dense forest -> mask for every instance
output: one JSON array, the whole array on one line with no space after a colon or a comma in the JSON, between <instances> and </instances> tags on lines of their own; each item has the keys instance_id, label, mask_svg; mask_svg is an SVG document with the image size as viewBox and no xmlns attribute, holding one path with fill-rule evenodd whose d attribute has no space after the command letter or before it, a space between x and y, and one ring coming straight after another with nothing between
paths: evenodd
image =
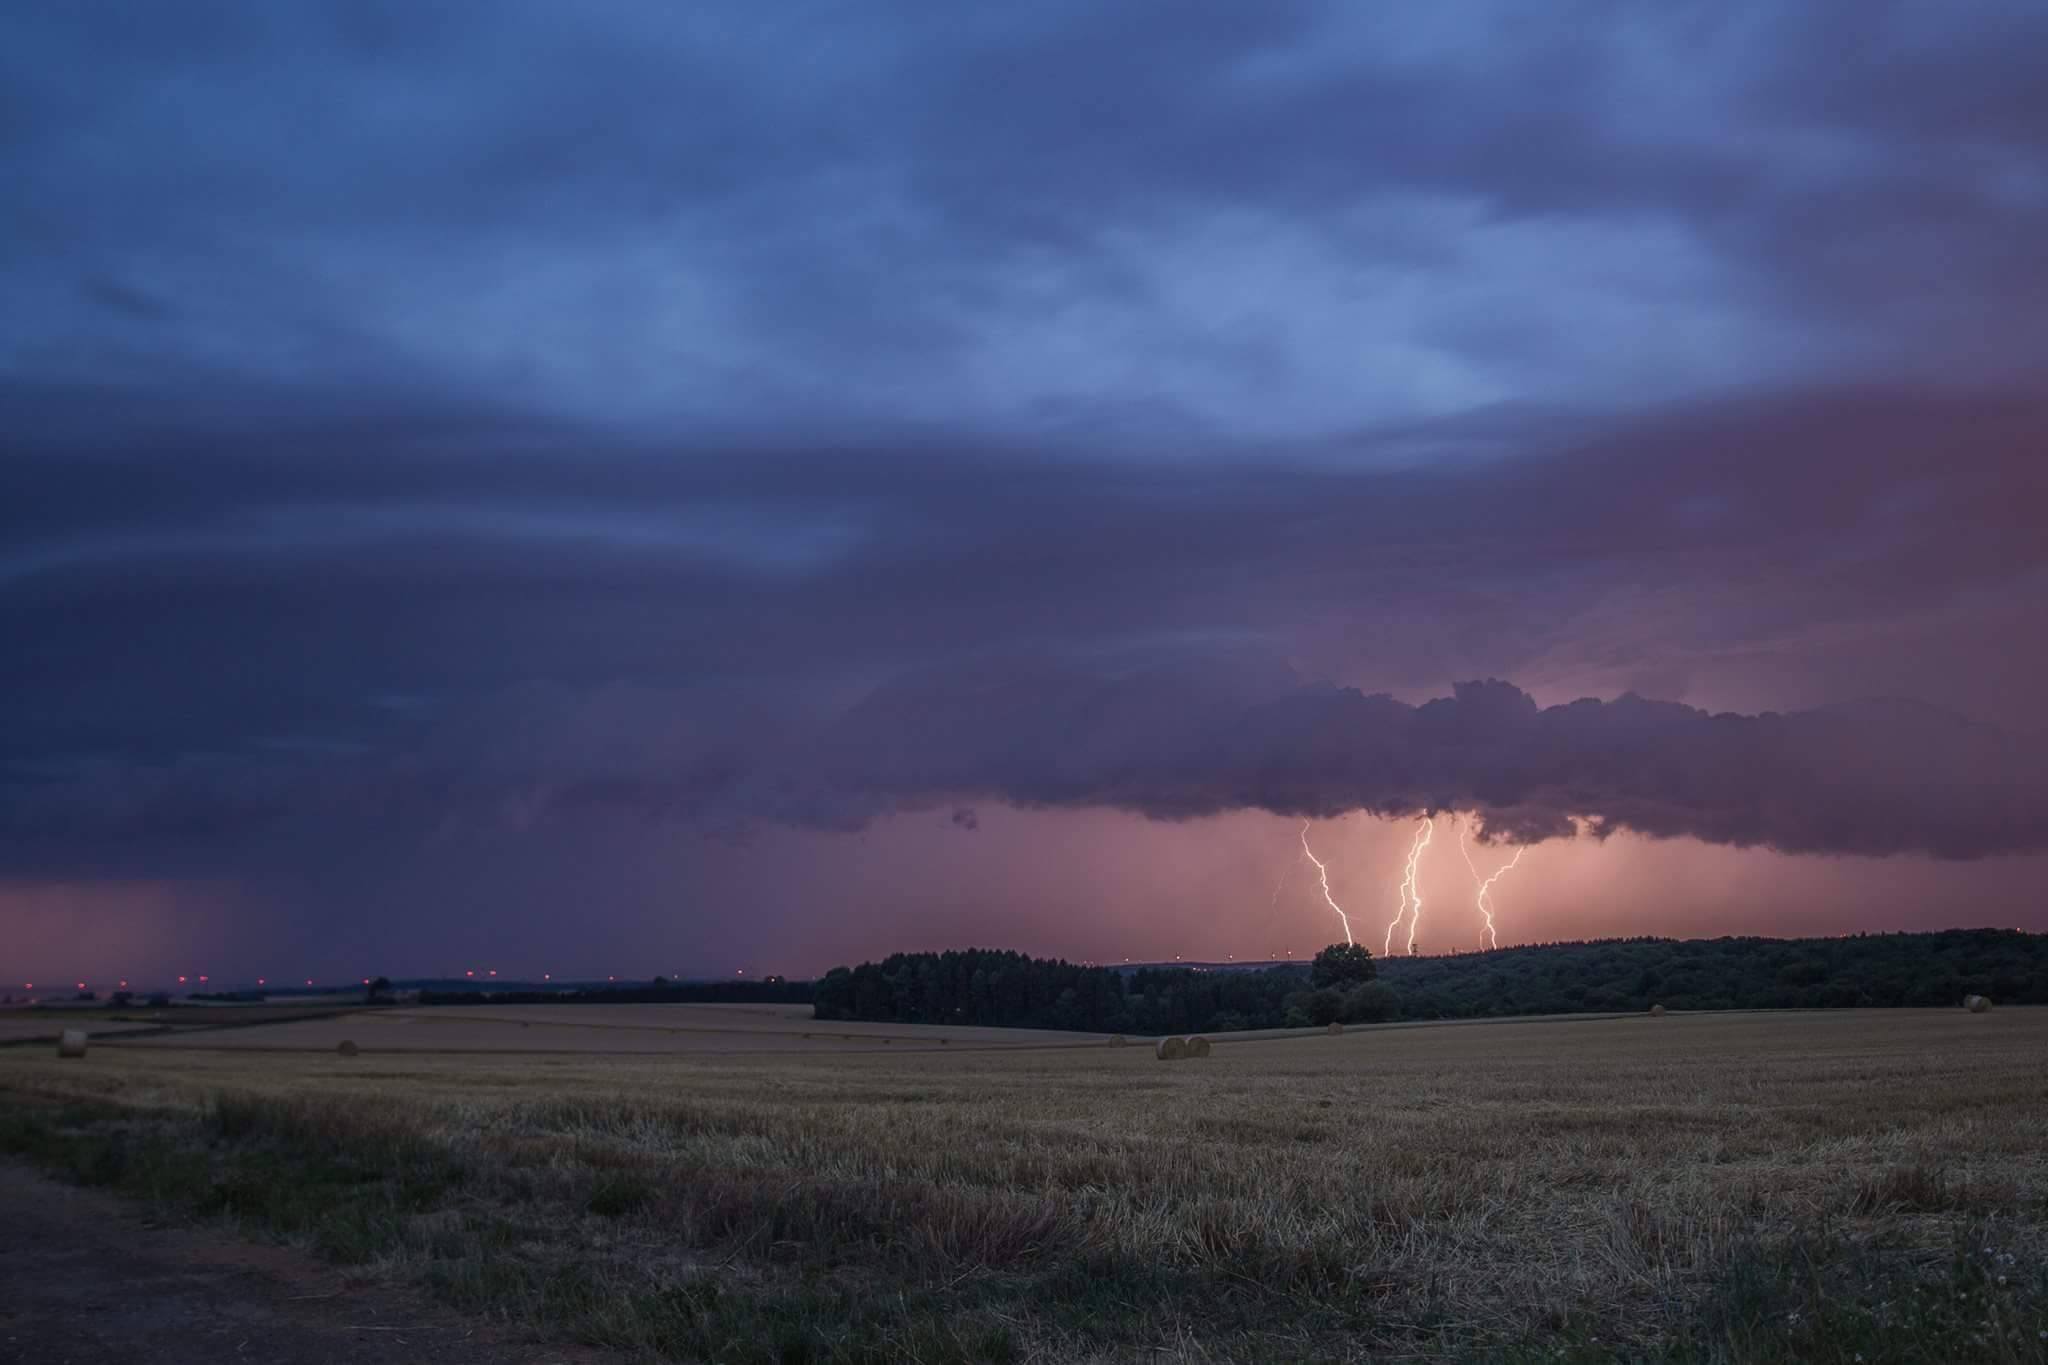
<instances>
[{"instance_id":1,"label":"dense forest","mask_svg":"<svg viewBox=\"0 0 2048 1365\"><path fill-rule=\"evenodd\" d=\"M818 1018L1026 1027L1143 1034L1262 1027L1281 1022L1287 1000L1307 988L1306 971L1289 966L1260 971L1205 972L1176 969L1142 969L1128 975L1111 969L1029 957L1015 951L969 950L892 955L881 962L833 969L815 984L814 1001Z\"/></svg>"},{"instance_id":2,"label":"dense forest","mask_svg":"<svg viewBox=\"0 0 2048 1365\"><path fill-rule=\"evenodd\" d=\"M1671 1009L1824 1008L1871 1006L1952 1007L1974 992L2002 1004L2048 1004L2048 937L1998 929L1816 939L1608 940L1510 948L1471 954L1374 962L1364 949L1326 972L1328 949L1315 964L1237 970L1154 968L1123 971L988 949L905 954L830 972L814 985L818 1018L1006 1026L1149 1034L1418 1019L1644 1010L1659 1003Z\"/></svg>"}]
</instances>

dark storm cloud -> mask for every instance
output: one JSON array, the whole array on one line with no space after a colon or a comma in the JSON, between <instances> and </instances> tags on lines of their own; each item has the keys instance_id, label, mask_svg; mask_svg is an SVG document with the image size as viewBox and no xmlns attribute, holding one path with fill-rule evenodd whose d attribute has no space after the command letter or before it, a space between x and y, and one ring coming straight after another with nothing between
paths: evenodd
<instances>
[{"instance_id":1,"label":"dark storm cloud","mask_svg":"<svg viewBox=\"0 0 2048 1365\"><path fill-rule=\"evenodd\" d=\"M1177 678L1156 676L1059 685L1037 676L991 692L946 686L887 696L856 711L824 758L850 788L879 798L921 801L985 794L1022 805L1119 807L1158 818L1189 818L1249 808L1317 819L1361 810L1388 817L1459 811L1478 813L1489 836L1521 842L1616 830L1800 853L1887 855L1914 851L1955 859L2036 851L2048 846L2048 747L1919 704L1875 702L1780 715L1723 715L1631 696L1542 708L1506 682L1473 683L1419 707L1349 689L1306 689L1250 706L1189 697Z\"/></svg>"},{"instance_id":2,"label":"dark storm cloud","mask_svg":"<svg viewBox=\"0 0 2048 1365\"><path fill-rule=\"evenodd\" d=\"M2027 746L1921 708L1852 708L1748 719L1635 701L1539 711L1520 694L1480 688L1423 708L1303 681L1327 675L1410 679L1434 691L1433 667L1527 669L1565 640L1592 641L1612 668L1661 663L1673 632L1693 650L1799 650L2045 580L2048 406L2029 399L1842 391L1682 407L1576 437L1540 459L1391 469L1371 451L1280 468L1216 454L1189 471L1140 461L1058 459L966 439L666 452L480 419L467 429L446 411L355 415L358 459L278 460L269 434L176 432L172 460L136 431L104 451L68 446L10 461L4 474L13 528L0 621L39 646L9 661L8 822L21 857L71 858L317 827L417 836L451 820L523 828L595 816L734 829L765 819L850 829L899 804L1103 804L1174 816L1249 807L1287 812L1477 808L1516 838L1556 835L1571 823L1806 851L1983 854L2038 846L2047 805ZM175 465L178 478L116 519L94 509ZM1910 672L1862 679L1850 697L1915 680ZM1978 646L2038 652L2038 634Z\"/></svg>"},{"instance_id":3,"label":"dark storm cloud","mask_svg":"<svg viewBox=\"0 0 2048 1365\"><path fill-rule=\"evenodd\" d=\"M572 16L554 5L49 8L9 17L5 162L17 209L5 223L14 306L1 350L17 372L145 371L176 355L271 375L431 376L449 388L518 389L568 412L773 425L798 412L1013 425L1072 409L1175 408L1236 431L1301 431L1527 396L1595 400L1876 366L1946 377L2025 371L2041 356L2048 277L2032 244L2048 233L2048 101L2036 76L2048 19L2038 5L1986 2L1955 8L1882 5L1498 8L1425 16L1340 4L1057 4L973 14L937 4L895 9L890 25L831 9L607 3Z\"/></svg>"},{"instance_id":4,"label":"dark storm cloud","mask_svg":"<svg viewBox=\"0 0 2048 1365\"><path fill-rule=\"evenodd\" d=\"M936 839L998 802L1193 812L1478 809L1504 838L1618 828L1796 850L1968 857L2040 846L2039 697L2048 669L2048 268L2048 95L2038 72L2048 13L2035 3L1397 8L1297 2L842 8L603 4L18 6L0 24L0 290L0 876L240 878L257 866L327 869L365 895L421 847L489 830L572 849L577 829L743 837L765 820L847 830L902 806L951 813ZM1429 702L1458 678L1514 679Z\"/></svg>"}]
</instances>

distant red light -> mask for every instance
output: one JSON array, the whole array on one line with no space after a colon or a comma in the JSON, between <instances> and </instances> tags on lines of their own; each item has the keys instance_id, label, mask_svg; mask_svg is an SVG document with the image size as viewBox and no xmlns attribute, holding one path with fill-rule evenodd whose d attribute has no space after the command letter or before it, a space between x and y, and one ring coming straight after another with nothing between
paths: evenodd
<instances>
[{"instance_id":1,"label":"distant red light","mask_svg":"<svg viewBox=\"0 0 2048 1365\"><path fill-rule=\"evenodd\" d=\"M76 983L76 989L83 991L86 987L86 983L82 981Z\"/></svg>"},{"instance_id":2,"label":"distant red light","mask_svg":"<svg viewBox=\"0 0 2048 1365\"><path fill-rule=\"evenodd\" d=\"M488 970L488 975L491 977L496 977L498 973L497 973L495 969Z\"/></svg>"},{"instance_id":3,"label":"distant red light","mask_svg":"<svg viewBox=\"0 0 2048 1365\"><path fill-rule=\"evenodd\" d=\"M314 985L313 979L307 979L305 984L309 987Z\"/></svg>"},{"instance_id":4,"label":"distant red light","mask_svg":"<svg viewBox=\"0 0 2048 1365\"><path fill-rule=\"evenodd\" d=\"M551 980L551 974L544 973L543 978L545 980Z\"/></svg>"},{"instance_id":5,"label":"distant red light","mask_svg":"<svg viewBox=\"0 0 2048 1365\"><path fill-rule=\"evenodd\" d=\"M201 974L198 979L202 983L206 983L209 979L207 975Z\"/></svg>"},{"instance_id":6,"label":"distant red light","mask_svg":"<svg viewBox=\"0 0 2048 1365\"><path fill-rule=\"evenodd\" d=\"M465 970L465 977L472 978L474 977L474 970Z\"/></svg>"},{"instance_id":7,"label":"distant red light","mask_svg":"<svg viewBox=\"0 0 2048 1365\"><path fill-rule=\"evenodd\" d=\"M258 981L259 987L267 984L266 978L259 978Z\"/></svg>"},{"instance_id":8,"label":"distant red light","mask_svg":"<svg viewBox=\"0 0 2048 1365\"><path fill-rule=\"evenodd\" d=\"M181 974L177 979L180 984L185 984L187 981L187 977Z\"/></svg>"}]
</instances>

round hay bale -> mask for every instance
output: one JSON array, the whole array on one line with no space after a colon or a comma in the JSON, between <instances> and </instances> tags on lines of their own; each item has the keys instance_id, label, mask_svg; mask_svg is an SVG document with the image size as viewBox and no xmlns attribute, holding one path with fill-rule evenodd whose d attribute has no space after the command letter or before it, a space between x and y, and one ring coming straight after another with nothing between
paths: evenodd
<instances>
[{"instance_id":1,"label":"round hay bale","mask_svg":"<svg viewBox=\"0 0 2048 1365\"><path fill-rule=\"evenodd\" d=\"M1187 1046L1184 1039L1177 1037L1161 1038L1155 1048L1157 1060L1170 1061L1183 1059L1187 1054Z\"/></svg>"},{"instance_id":2,"label":"round hay bale","mask_svg":"<svg viewBox=\"0 0 2048 1365\"><path fill-rule=\"evenodd\" d=\"M1970 1013L1984 1013L1990 1009L1991 1003L1987 998L1981 995L1971 994L1964 1001L1964 1006Z\"/></svg>"},{"instance_id":3,"label":"round hay bale","mask_svg":"<svg viewBox=\"0 0 2048 1365\"><path fill-rule=\"evenodd\" d=\"M1194 1058L1207 1058L1211 1052L1211 1044L1206 1038L1199 1036L1190 1036L1187 1041L1187 1055Z\"/></svg>"},{"instance_id":4,"label":"round hay bale","mask_svg":"<svg viewBox=\"0 0 2048 1365\"><path fill-rule=\"evenodd\" d=\"M353 1040L343 1039L337 1046L337 1054L345 1058L352 1058L358 1055L359 1047Z\"/></svg>"},{"instance_id":5,"label":"round hay bale","mask_svg":"<svg viewBox=\"0 0 2048 1365\"><path fill-rule=\"evenodd\" d=\"M66 1029L61 1032L58 1043L57 1057L67 1059L78 1059L86 1056L87 1036L83 1030Z\"/></svg>"},{"instance_id":6,"label":"round hay bale","mask_svg":"<svg viewBox=\"0 0 2048 1365\"><path fill-rule=\"evenodd\" d=\"M1653 1004L1648 1011L1649 1016L1655 1018L1660 1018L1665 1016L1666 1012L1665 1007L1660 1004Z\"/></svg>"},{"instance_id":7,"label":"round hay bale","mask_svg":"<svg viewBox=\"0 0 2048 1365\"><path fill-rule=\"evenodd\" d=\"M1341 1022L1333 1021L1327 1027L1327 1033L1334 1036L1343 1034L1344 1030L1344 1026Z\"/></svg>"}]
</instances>

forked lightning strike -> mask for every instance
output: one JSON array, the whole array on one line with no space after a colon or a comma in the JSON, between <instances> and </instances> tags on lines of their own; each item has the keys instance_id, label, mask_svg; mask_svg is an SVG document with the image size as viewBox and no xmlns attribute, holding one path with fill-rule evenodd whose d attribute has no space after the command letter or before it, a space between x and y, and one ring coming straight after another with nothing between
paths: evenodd
<instances>
[{"instance_id":1,"label":"forked lightning strike","mask_svg":"<svg viewBox=\"0 0 2048 1365\"><path fill-rule=\"evenodd\" d=\"M1510 860L1489 877L1482 878L1472 858L1469 848L1467 825L1460 823L1460 849L1477 886L1476 903L1484 921L1484 930L1491 948L1498 948L1497 933L1489 897L1491 888L1498 880L1517 865L1527 847L1518 847Z\"/></svg>"},{"instance_id":2,"label":"forked lightning strike","mask_svg":"<svg viewBox=\"0 0 2048 1365\"><path fill-rule=\"evenodd\" d=\"M1433 817L1425 815L1409 850L1396 915L1388 928L1384 950L1384 955L1390 955L1393 937L1405 913L1409 918L1409 928L1405 951L1414 954L1422 901L1419 889L1419 863L1423 852L1429 845L1433 836Z\"/></svg>"},{"instance_id":3,"label":"forked lightning strike","mask_svg":"<svg viewBox=\"0 0 2048 1365\"><path fill-rule=\"evenodd\" d=\"M1329 885L1326 865L1313 854L1306 838L1310 822L1305 820L1300 833L1303 851L1319 872L1322 893L1327 904L1338 916L1342 925L1347 945L1354 943L1348 917L1334 899Z\"/></svg>"}]
</instances>

